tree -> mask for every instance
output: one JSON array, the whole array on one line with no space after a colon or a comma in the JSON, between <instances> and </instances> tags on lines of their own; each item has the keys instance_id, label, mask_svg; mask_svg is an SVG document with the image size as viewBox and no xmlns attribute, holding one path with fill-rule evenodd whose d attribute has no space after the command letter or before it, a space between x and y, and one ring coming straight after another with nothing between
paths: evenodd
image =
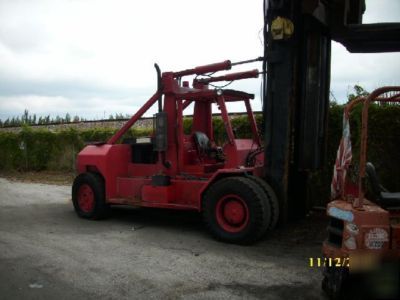
<instances>
[{"instance_id":1,"label":"tree","mask_svg":"<svg viewBox=\"0 0 400 300\"><path fill-rule=\"evenodd\" d=\"M25 109L23 114L22 117L22 123L28 124L29 118L29 111L26 109Z\"/></svg>"},{"instance_id":2,"label":"tree","mask_svg":"<svg viewBox=\"0 0 400 300\"><path fill-rule=\"evenodd\" d=\"M119 120L117 119L123 119L124 117L122 113L116 113L115 115L115 119Z\"/></svg>"},{"instance_id":3,"label":"tree","mask_svg":"<svg viewBox=\"0 0 400 300\"><path fill-rule=\"evenodd\" d=\"M354 85L353 90L354 88L354 93L350 93L348 96L348 102L349 102L358 97L363 96L368 96L369 94L369 92L364 89L364 88L359 85Z\"/></svg>"}]
</instances>

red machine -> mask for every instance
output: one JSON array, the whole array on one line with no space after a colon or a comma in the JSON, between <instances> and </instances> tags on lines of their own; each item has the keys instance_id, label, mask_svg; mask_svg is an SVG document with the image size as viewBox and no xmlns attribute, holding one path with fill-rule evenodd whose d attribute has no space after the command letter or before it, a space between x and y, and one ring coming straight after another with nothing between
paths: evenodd
<instances>
[{"instance_id":1,"label":"red machine","mask_svg":"<svg viewBox=\"0 0 400 300\"><path fill-rule=\"evenodd\" d=\"M345 293L355 292L357 299L400 299L400 270L398 265L400 256L400 193L390 193L380 185L373 165L367 161L367 143L368 109L371 102L400 102L400 87L385 87L376 90L367 97L361 97L354 100L347 105L344 112L344 123L343 136L339 147L333 184L338 187L336 199L328 204L327 211L330 221L328 228L328 238L323 244L324 261L320 263L325 267L322 287L332 299L342 299ZM350 140L348 117L352 108L359 103L363 103L361 142L358 182L352 182L346 173L350 171L351 153L351 146L346 145ZM371 190L367 193L366 188L368 182ZM381 96L389 92L391 96L385 97ZM361 284L361 288L356 288L356 284Z\"/></svg>"},{"instance_id":2,"label":"red machine","mask_svg":"<svg viewBox=\"0 0 400 300\"><path fill-rule=\"evenodd\" d=\"M166 72L162 74L155 64L158 76L158 90L120 130L106 142L86 146L79 154L77 160L77 170L79 174L74 181L72 191L73 203L78 216L90 219L98 219L106 216L110 205L126 205L172 209L195 210L202 212L205 223L215 237L226 242L241 243L252 243L276 225L279 213L278 200L271 186L259 177L263 175L264 160L262 146L250 102L254 95L239 91L226 89L209 89L209 83L219 81L231 81L241 79L258 77L258 70L227 74L223 76L198 78L194 79L192 89L185 80L181 85L181 77L189 75L201 75L230 69L234 64L228 61L176 72ZM250 139L236 139L227 110L226 102L241 101L245 105L252 135ZM124 135L149 108L158 102L158 112L154 118L154 132L152 136L129 139L123 139ZM215 142L212 118L212 104L217 104L225 127L226 142L218 147ZM193 122L190 134L185 134L183 128L183 112L192 102L194 106Z\"/></svg>"}]
</instances>

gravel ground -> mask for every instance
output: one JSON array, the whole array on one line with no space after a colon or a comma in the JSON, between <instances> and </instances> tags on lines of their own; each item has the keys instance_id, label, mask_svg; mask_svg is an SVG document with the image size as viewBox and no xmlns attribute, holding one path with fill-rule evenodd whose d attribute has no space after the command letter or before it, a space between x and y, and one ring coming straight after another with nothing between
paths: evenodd
<instances>
[{"instance_id":1,"label":"gravel ground","mask_svg":"<svg viewBox=\"0 0 400 300\"><path fill-rule=\"evenodd\" d=\"M213 240L203 228L199 215L195 213L145 209L114 208L112 217L103 221L91 221L80 219L74 213L70 199L70 186L15 182L0 177L0 299L90 299L94 298L117 299L325 299L320 289L321 269L308 267L309 257L320 257L322 239L324 235L325 219L313 216L297 224L292 224L278 230L256 245L246 247L226 244Z\"/></svg>"}]
</instances>

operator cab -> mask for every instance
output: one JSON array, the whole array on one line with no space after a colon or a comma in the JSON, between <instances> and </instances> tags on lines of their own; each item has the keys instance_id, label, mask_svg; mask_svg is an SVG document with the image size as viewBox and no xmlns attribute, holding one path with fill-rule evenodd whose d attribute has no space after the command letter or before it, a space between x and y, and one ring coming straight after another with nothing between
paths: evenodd
<instances>
[{"instance_id":1,"label":"operator cab","mask_svg":"<svg viewBox=\"0 0 400 300\"><path fill-rule=\"evenodd\" d=\"M193 120L189 135L185 135L185 144L191 145L192 149L188 151L188 149L182 153L185 156L184 161L184 172L190 173L195 170L197 165L205 173L213 172L219 168L232 168L245 167L249 161L248 156L253 152L261 148L261 143L252 109L249 100L254 99L254 95L243 92L230 89L209 89L207 85L200 84L201 79L193 84L194 88L191 95L186 101L194 104L193 111ZM246 138L238 138L232 126L231 118L228 113L227 104L231 102L239 102L244 103L248 122L250 129ZM215 121L224 127L223 136L216 136L214 131ZM212 106L216 104L220 112L220 119L214 119L212 113ZM178 119L181 115L180 110L178 112ZM191 148L187 146L184 148Z\"/></svg>"}]
</instances>

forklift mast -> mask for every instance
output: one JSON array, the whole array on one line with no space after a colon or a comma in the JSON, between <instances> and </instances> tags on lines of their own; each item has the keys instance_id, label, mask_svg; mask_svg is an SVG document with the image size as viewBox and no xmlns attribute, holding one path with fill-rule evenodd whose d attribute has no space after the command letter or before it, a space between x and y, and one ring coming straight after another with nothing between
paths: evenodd
<instances>
[{"instance_id":1,"label":"forklift mast","mask_svg":"<svg viewBox=\"0 0 400 300\"><path fill-rule=\"evenodd\" d=\"M362 24L362 16L366 8L364 0L264 0L264 61L263 65L265 77L263 110L265 145L265 177L274 187L281 201L281 221L286 223L287 220L304 216L310 207L307 198L308 174L312 171L320 169L324 166L327 134L330 84L331 41L334 40L344 45L348 51L362 53L400 51L400 23L388 23Z\"/></svg>"}]
</instances>

